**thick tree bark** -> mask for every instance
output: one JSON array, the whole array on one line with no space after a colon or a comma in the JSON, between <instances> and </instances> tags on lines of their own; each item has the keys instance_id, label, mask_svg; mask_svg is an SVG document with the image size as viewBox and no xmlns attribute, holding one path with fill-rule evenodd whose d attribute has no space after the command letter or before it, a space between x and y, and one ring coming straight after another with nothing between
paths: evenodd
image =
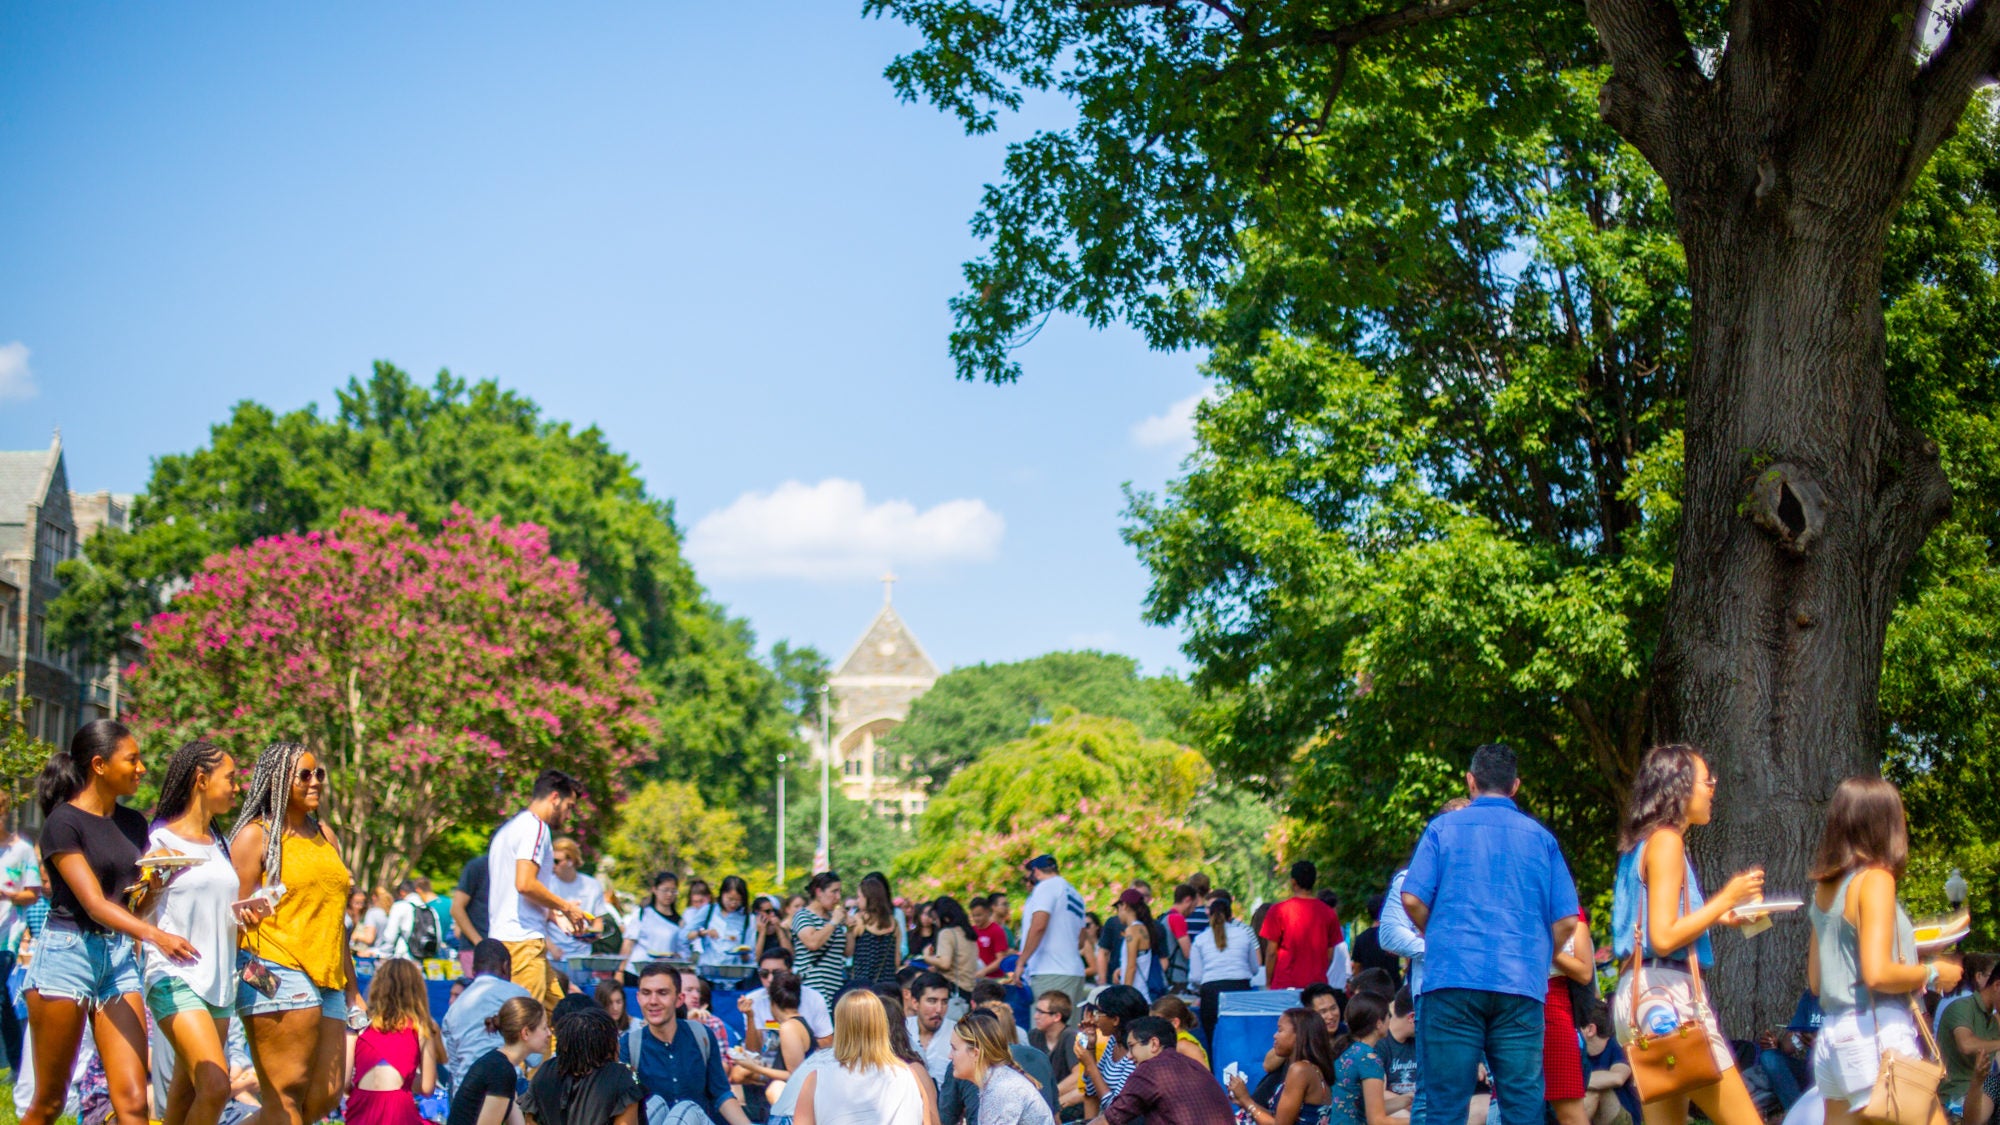
<instances>
[{"instance_id":1,"label":"thick tree bark","mask_svg":"<svg viewBox=\"0 0 2000 1125\"><path fill-rule=\"evenodd\" d=\"M1813 8L1740 0L1718 74L1704 78L1666 0L1591 0L1591 15L1615 64L1602 101L1606 118L1641 149L1669 183L1686 252L1692 301L1682 526L1664 632L1653 670L1655 735L1700 746L1720 778L1713 825L1690 838L1707 886L1751 865L1765 866L1769 895L1810 894L1807 874L1829 796L1843 777L1877 772L1881 734L1877 698L1885 631L1906 568L1951 501L1934 445L1892 415L1885 386L1881 267L1885 231L1904 193L1941 135L1911 47L1911 13ZM1712 991L1729 1033L1743 1038L1783 1021L1804 987L1807 932L1797 916L1756 939L1722 936Z\"/></svg>"}]
</instances>

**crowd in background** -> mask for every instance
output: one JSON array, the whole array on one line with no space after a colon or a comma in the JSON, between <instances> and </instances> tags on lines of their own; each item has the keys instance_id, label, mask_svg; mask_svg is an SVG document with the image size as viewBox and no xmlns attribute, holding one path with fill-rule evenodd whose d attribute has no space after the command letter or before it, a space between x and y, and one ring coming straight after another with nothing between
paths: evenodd
<instances>
[{"instance_id":1,"label":"crowd in background","mask_svg":"<svg viewBox=\"0 0 2000 1125\"><path fill-rule=\"evenodd\" d=\"M1882 1049L1940 1059L1939 1104L1954 1124L1989 1125L2000 1090L2000 961L1936 956L1896 902L1908 841L1899 794L1880 778L1850 778L1834 795L1812 872L1808 973L1794 1021L1745 1043L1724 1037L1702 981L1715 926L1764 927L1777 910L1754 867L1704 895L1685 838L1709 820L1721 782L1693 747L1655 747L1644 759L1622 822L1612 911L1594 939L1560 847L1513 799L1520 784L1511 750L1490 744L1472 754L1466 796L1443 806L1361 922L1346 926L1312 862L1292 863L1284 897L1247 903L1193 872L1165 892L1136 878L1093 911L1049 852L1024 863L1021 886L911 902L875 871L853 883L822 870L788 898L753 894L744 878L657 873L642 901L622 907L563 830L582 789L551 769L445 895L420 876L368 893L356 888L321 811L329 777L307 747L276 743L260 754L241 793L232 757L199 741L170 755L150 817L126 806L147 766L129 730L105 721L85 726L43 774L38 841L0 840L0 924L12 1000L0 1022L23 1121L220 1122L484 1125L822 1125L1052 1125L1057 1121L1196 1125L1490 1125L1540 1118L1566 1125L1682 1125L1692 1108L1722 1125L1878 1121ZM1275 1030L1250 1067L1223 1058L1224 1020L1253 992L1276 993Z\"/></svg>"}]
</instances>

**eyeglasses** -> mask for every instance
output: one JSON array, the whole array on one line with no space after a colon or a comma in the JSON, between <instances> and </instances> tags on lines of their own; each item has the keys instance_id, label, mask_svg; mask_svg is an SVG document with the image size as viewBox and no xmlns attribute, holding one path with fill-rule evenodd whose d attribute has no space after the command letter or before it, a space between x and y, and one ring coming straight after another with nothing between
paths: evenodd
<instances>
[{"instance_id":1,"label":"eyeglasses","mask_svg":"<svg viewBox=\"0 0 2000 1125\"><path fill-rule=\"evenodd\" d=\"M300 769L296 775L296 782L303 784L308 784L314 781L324 783L328 777L328 770L323 766L318 766L310 769Z\"/></svg>"},{"instance_id":2,"label":"eyeglasses","mask_svg":"<svg viewBox=\"0 0 2000 1125\"><path fill-rule=\"evenodd\" d=\"M1045 1008L1037 1007L1033 1009L1036 1014L1053 1017L1057 1015L1055 1011Z\"/></svg>"},{"instance_id":3,"label":"eyeglasses","mask_svg":"<svg viewBox=\"0 0 2000 1125\"><path fill-rule=\"evenodd\" d=\"M767 980L774 976L776 971L772 969L759 969L756 974L759 979Z\"/></svg>"}]
</instances>

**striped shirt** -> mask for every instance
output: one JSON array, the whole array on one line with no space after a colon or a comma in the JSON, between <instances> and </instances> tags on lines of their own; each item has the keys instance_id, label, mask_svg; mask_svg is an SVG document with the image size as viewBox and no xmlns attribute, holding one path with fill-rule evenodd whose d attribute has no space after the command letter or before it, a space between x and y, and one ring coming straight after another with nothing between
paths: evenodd
<instances>
[{"instance_id":1,"label":"striped shirt","mask_svg":"<svg viewBox=\"0 0 2000 1125\"><path fill-rule=\"evenodd\" d=\"M804 939L805 930L825 927L830 920L808 908L800 908L793 918L791 926L795 941L795 970L804 985L821 994L830 1008L845 981L845 950L846 924L834 927L828 940L816 951L809 948Z\"/></svg>"}]
</instances>

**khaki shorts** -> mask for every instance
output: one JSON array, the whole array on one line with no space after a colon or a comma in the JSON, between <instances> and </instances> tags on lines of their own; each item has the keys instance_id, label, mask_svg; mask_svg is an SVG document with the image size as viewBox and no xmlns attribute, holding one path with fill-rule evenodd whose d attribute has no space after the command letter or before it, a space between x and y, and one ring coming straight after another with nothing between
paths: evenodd
<instances>
[{"instance_id":1,"label":"khaki shorts","mask_svg":"<svg viewBox=\"0 0 2000 1125\"><path fill-rule=\"evenodd\" d=\"M1735 1067L1735 1059L1729 1042L1722 1034L1712 1008L1694 1003L1692 978L1686 971L1648 966L1643 971L1644 990L1639 995L1639 1010L1635 1018L1630 967L1621 973L1612 1006L1614 1031L1621 1046L1630 1044L1641 1029L1656 1035L1678 1025L1684 1015L1690 1013L1697 1017L1707 1032L1716 1069L1720 1074Z\"/></svg>"},{"instance_id":2,"label":"khaki shorts","mask_svg":"<svg viewBox=\"0 0 2000 1125\"><path fill-rule=\"evenodd\" d=\"M548 955L548 944L545 939L532 939L525 941L504 943L510 955L512 982L521 987L550 1010L567 994L566 980L551 965Z\"/></svg>"}]
</instances>

